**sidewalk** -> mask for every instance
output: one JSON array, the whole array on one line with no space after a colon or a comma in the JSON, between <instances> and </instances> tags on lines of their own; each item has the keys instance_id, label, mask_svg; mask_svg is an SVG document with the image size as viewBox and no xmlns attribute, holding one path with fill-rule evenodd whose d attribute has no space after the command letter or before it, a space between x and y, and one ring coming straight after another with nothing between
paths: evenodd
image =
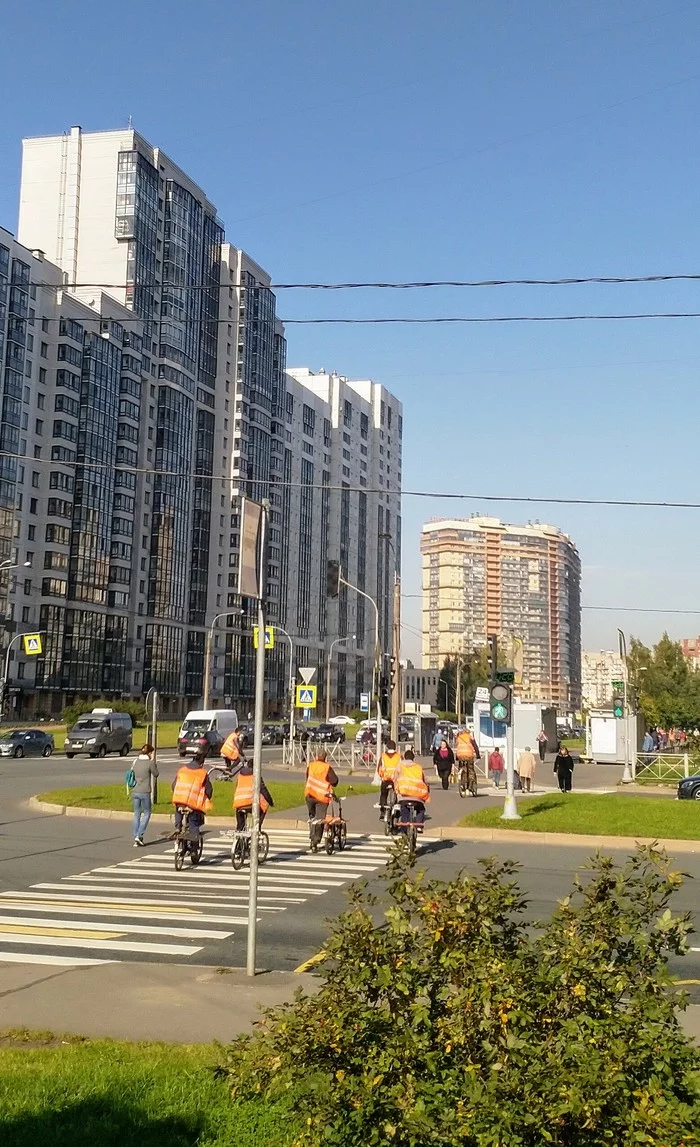
<instances>
[{"instance_id":1,"label":"sidewalk","mask_svg":"<svg viewBox=\"0 0 700 1147\"><path fill-rule=\"evenodd\" d=\"M22 1028L93 1037L109 1037L133 1041L156 1040L177 1043L229 1041L236 1035L251 1031L261 1008L290 1001L298 987L312 993L321 983L311 974L263 973L250 980L241 969L223 975L207 967L129 963L116 963L62 970L35 965L0 965L0 1029ZM682 1017L683 1027L696 1041L700 1041L700 1004L690 1006Z\"/></svg>"}]
</instances>

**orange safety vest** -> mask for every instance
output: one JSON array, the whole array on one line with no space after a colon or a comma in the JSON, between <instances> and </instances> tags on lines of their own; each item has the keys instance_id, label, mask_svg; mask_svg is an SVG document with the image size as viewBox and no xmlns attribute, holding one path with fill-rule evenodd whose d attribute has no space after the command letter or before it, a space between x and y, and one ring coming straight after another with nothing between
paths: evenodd
<instances>
[{"instance_id":1,"label":"orange safety vest","mask_svg":"<svg viewBox=\"0 0 700 1147\"><path fill-rule=\"evenodd\" d=\"M241 756L240 749L240 734L234 731L226 739L221 749L221 756L235 763Z\"/></svg>"},{"instance_id":2,"label":"orange safety vest","mask_svg":"<svg viewBox=\"0 0 700 1147\"><path fill-rule=\"evenodd\" d=\"M408 800L418 800L427 803L430 799L430 791L425 779L422 767L419 763L403 760L398 768L394 778L394 785L398 798Z\"/></svg>"},{"instance_id":3,"label":"orange safety vest","mask_svg":"<svg viewBox=\"0 0 700 1147\"><path fill-rule=\"evenodd\" d=\"M234 809L251 809L253 802L253 774L252 773L239 773L234 798L233 805ZM260 810L265 813L270 806L261 791L260 798Z\"/></svg>"},{"instance_id":4,"label":"orange safety vest","mask_svg":"<svg viewBox=\"0 0 700 1147\"><path fill-rule=\"evenodd\" d=\"M384 781L393 781L396 771L401 759L398 751L386 752L381 755L378 771L380 779Z\"/></svg>"},{"instance_id":5,"label":"orange safety vest","mask_svg":"<svg viewBox=\"0 0 700 1147\"><path fill-rule=\"evenodd\" d=\"M305 787L305 796L326 804L330 802L332 793L332 785L328 779L329 767L328 762L321 760L313 760L308 767L308 774Z\"/></svg>"},{"instance_id":6,"label":"orange safety vest","mask_svg":"<svg viewBox=\"0 0 700 1147\"><path fill-rule=\"evenodd\" d=\"M198 811L207 812L212 808L212 801L205 795L204 786L207 776L207 770L203 768L193 769L183 765L177 772L175 785L172 795L172 804L179 805Z\"/></svg>"},{"instance_id":7,"label":"orange safety vest","mask_svg":"<svg viewBox=\"0 0 700 1147\"><path fill-rule=\"evenodd\" d=\"M455 752L456 758L461 761L473 761L475 758L475 753L473 741L470 733L466 730L462 730L456 735Z\"/></svg>"}]
</instances>

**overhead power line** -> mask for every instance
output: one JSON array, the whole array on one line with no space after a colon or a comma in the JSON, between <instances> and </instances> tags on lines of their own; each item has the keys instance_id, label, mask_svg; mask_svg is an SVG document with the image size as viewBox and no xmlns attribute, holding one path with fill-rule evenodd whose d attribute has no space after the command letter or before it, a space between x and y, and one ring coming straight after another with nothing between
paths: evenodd
<instances>
[{"instance_id":1,"label":"overhead power line","mask_svg":"<svg viewBox=\"0 0 700 1147\"><path fill-rule=\"evenodd\" d=\"M392 325L487 324L566 322L587 321L609 321L700 318L700 312L642 312L610 314L589 313L558 315L446 316L414 317L410 316L370 317L332 317L286 318L278 316L279 321L285 326L296 325ZM91 321L113 321L122 326L128 323L141 324L147 322L172 323L181 326L197 325L204 328L233 323L233 317L212 319L200 318L180 318L170 315L162 315L151 319L143 319L137 316L115 319L98 316L82 319L83 323ZM45 316L34 320L44 322L60 322L61 316L49 317Z\"/></svg>"},{"instance_id":2,"label":"overhead power line","mask_svg":"<svg viewBox=\"0 0 700 1147\"><path fill-rule=\"evenodd\" d=\"M437 500L463 500L487 502L505 502L535 504L550 504L668 509L700 509L700 502L646 500L642 499L608 499L511 495L507 494L484 494L401 489L389 486L371 487L366 486L334 485L243 477L220 473L208 474L193 473L191 469L183 470L154 469L153 465L141 467L126 464L88 461L83 459L74 461L34 458L27 455L0 450L0 456L36 466L50 466L81 467L85 469L102 469L163 477L170 477L227 482L240 488L251 485L273 489L310 489L326 491L401 496Z\"/></svg>"},{"instance_id":3,"label":"overhead power line","mask_svg":"<svg viewBox=\"0 0 700 1147\"><path fill-rule=\"evenodd\" d=\"M616 285L700 280L700 271L632 276L576 276L556 278L525 278L466 280L460 279L440 280L392 281L289 282L273 282L269 284L213 283L180 284L169 281L146 283L132 281L128 283L68 282L57 284L41 281L30 283L34 287L59 290L96 289L111 289L124 290L132 288L155 290L164 288L180 291L215 291L231 289L239 291L294 290L336 291L368 289L408 290L438 288L478 288L515 286Z\"/></svg>"},{"instance_id":4,"label":"overhead power line","mask_svg":"<svg viewBox=\"0 0 700 1147\"><path fill-rule=\"evenodd\" d=\"M582 604L580 609L590 611L608 611L618 613L622 612L664 614L693 615L700 615L700 609L677 609L667 608L645 607L616 606L610 605L590 605ZM423 599L424 594L402 594L402 599Z\"/></svg>"}]
</instances>

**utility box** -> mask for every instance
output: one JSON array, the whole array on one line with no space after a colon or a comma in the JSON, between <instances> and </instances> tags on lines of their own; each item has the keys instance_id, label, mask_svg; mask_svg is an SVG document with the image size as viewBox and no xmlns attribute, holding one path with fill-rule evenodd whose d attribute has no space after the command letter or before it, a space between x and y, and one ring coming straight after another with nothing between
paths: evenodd
<instances>
[{"instance_id":1,"label":"utility box","mask_svg":"<svg viewBox=\"0 0 700 1147\"><path fill-rule=\"evenodd\" d=\"M533 752L537 751L537 735L542 727L546 732L549 751L554 751L558 742L556 726L556 708L541 702L522 702L516 698L513 708L513 741L516 751L523 751L528 744ZM503 748L506 743L506 724L491 719L489 703L475 701L473 709L473 729L476 740L482 750L490 750L496 747Z\"/></svg>"},{"instance_id":2,"label":"utility box","mask_svg":"<svg viewBox=\"0 0 700 1147\"><path fill-rule=\"evenodd\" d=\"M630 713L627 719L615 717L611 709L589 710L586 725L586 745L585 758L598 763L606 763L621 764L625 762L627 740L629 744L629 762L641 749L645 724L642 713Z\"/></svg>"}]
</instances>

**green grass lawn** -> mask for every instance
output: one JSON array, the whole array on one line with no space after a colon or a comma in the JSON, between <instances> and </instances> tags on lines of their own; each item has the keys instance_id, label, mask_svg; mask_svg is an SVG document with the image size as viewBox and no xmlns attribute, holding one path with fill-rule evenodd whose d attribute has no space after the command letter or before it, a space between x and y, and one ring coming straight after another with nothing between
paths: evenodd
<instances>
[{"instance_id":1,"label":"green grass lawn","mask_svg":"<svg viewBox=\"0 0 700 1147\"><path fill-rule=\"evenodd\" d=\"M571 749L578 751L583 751L585 748L585 738L581 737L576 738L566 738L562 739L561 744Z\"/></svg>"},{"instance_id":2,"label":"green grass lawn","mask_svg":"<svg viewBox=\"0 0 700 1147\"><path fill-rule=\"evenodd\" d=\"M519 800L518 807L521 819L516 821L501 821L501 807L484 809L463 818L459 823L466 827L482 827L505 828L528 831L674 839L700 839L700 807L693 801L681 802L628 795L592 795L571 793L546 795L540 798L527 798Z\"/></svg>"},{"instance_id":3,"label":"green grass lawn","mask_svg":"<svg viewBox=\"0 0 700 1147\"><path fill-rule=\"evenodd\" d=\"M0 1142L10 1147L230 1147L231 1143L239 1147L286 1147L297 1127L287 1108L258 1101L231 1103L224 1083L215 1079L212 1069L218 1059L216 1047L201 1045L130 1044L119 1041L58 1038L46 1033L0 1033ZM196 1016L189 1018L196 1031Z\"/></svg>"},{"instance_id":4,"label":"green grass lawn","mask_svg":"<svg viewBox=\"0 0 700 1147\"><path fill-rule=\"evenodd\" d=\"M131 811L132 803L126 792L125 783L51 790L38 795L39 800L75 807L84 807L122 811ZM273 798L275 811L283 811L304 805L304 781L269 782L268 787ZM232 802L236 784L215 781L212 815L223 816L233 815ZM153 812L172 813L170 783L159 785L158 803L154 806ZM366 794L377 791L369 784L347 784L338 785L337 793L341 796Z\"/></svg>"}]
</instances>

